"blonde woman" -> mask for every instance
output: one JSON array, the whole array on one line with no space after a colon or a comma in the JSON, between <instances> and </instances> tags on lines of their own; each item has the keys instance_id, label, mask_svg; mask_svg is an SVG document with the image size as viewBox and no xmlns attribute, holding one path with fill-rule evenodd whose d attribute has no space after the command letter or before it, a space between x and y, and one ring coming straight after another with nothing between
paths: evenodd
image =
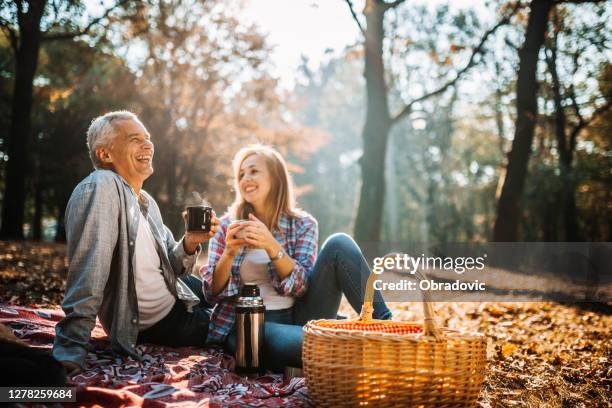
<instances>
[{"instance_id":1,"label":"blonde woman","mask_svg":"<svg viewBox=\"0 0 612 408\"><path fill-rule=\"evenodd\" d=\"M342 294L346 296L353 308L359 313L362 304L364 283L370 271L358 245L347 234L335 234L328 238L317 256L318 222L311 215L295 206L292 183L283 158L275 149L261 145L253 145L241 149L233 159L236 199L222 219L217 234L210 240L208 263L201 268L203 291L207 301L215 306L209 327L208 342L224 344L233 352L234 346L235 301L242 282L253 282L258 284L266 309L265 347L267 367L278 372L286 366L301 367L302 327L309 319L336 318ZM374 318L389 319L392 315L379 294L375 293Z\"/></svg>"}]
</instances>

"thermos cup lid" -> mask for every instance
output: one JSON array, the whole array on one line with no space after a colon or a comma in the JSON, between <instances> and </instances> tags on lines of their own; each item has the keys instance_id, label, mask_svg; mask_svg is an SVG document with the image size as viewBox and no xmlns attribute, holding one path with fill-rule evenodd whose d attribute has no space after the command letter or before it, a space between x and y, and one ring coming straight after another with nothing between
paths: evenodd
<instances>
[{"instance_id":1,"label":"thermos cup lid","mask_svg":"<svg viewBox=\"0 0 612 408\"><path fill-rule=\"evenodd\" d=\"M256 284L250 283L245 283L242 288L241 291L241 297L256 297L260 296L260 292L258 287Z\"/></svg>"}]
</instances>

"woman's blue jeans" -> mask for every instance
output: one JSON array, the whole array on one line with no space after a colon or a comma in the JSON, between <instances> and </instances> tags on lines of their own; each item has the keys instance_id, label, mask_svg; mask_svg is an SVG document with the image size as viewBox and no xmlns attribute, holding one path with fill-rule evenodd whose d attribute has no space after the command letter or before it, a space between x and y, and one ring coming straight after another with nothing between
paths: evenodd
<instances>
[{"instance_id":1,"label":"woman's blue jeans","mask_svg":"<svg viewBox=\"0 0 612 408\"><path fill-rule=\"evenodd\" d=\"M324 243L319 253L304 296L297 299L292 309L266 312L265 335L265 367L275 371L282 371L285 366L301 367L303 335L302 326L311 319L336 319L343 293L355 311L359 314L363 302L365 285L371 271L359 247L351 237L345 234L339 233L331 236ZM390 319L392 315L379 292L375 290L374 299L374 319ZM228 347L232 353L235 349L235 337L233 332L228 339Z\"/></svg>"}]
</instances>

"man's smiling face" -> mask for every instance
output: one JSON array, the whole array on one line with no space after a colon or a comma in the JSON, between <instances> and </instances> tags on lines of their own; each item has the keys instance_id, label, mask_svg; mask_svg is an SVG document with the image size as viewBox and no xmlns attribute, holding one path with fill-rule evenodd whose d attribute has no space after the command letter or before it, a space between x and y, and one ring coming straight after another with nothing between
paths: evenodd
<instances>
[{"instance_id":1,"label":"man's smiling face","mask_svg":"<svg viewBox=\"0 0 612 408\"><path fill-rule=\"evenodd\" d=\"M138 193L144 181L153 173L152 161L154 153L154 147L149 133L140 122L133 120L124 120L114 124L118 134L112 142L108 152L110 160L106 161L117 174L121 175Z\"/></svg>"}]
</instances>

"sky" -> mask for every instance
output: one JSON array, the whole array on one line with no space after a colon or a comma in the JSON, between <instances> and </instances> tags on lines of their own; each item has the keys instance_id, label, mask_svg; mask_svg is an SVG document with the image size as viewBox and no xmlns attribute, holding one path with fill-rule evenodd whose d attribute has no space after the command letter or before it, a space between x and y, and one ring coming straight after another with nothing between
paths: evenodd
<instances>
[{"instance_id":1,"label":"sky","mask_svg":"<svg viewBox=\"0 0 612 408\"><path fill-rule=\"evenodd\" d=\"M310 69L317 68L326 55L326 51L331 50L334 55L341 53L344 48L362 40L362 36L345 0L244 0L244 7L242 11L244 20L258 25L267 38L269 44L275 46L271 57L276 69L272 72L279 77L281 88L290 89L297 80L296 69L301 61L301 55L308 56ZM478 10L484 7L483 0L410 0L411 4L427 4L432 7L444 3L450 3L452 8L474 7ZM364 0L353 0L354 8L359 15L363 9Z\"/></svg>"},{"instance_id":2,"label":"sky","mask_svg":"<svg viewBox=\"0 0 612 408\"><path fill-rule=\"evenodd\" d=\"M325 55L326 50L331 49L334 54L339 53L347 46L353 44L361 39L361 34L357 25L351 15L345 0L245 0L243 12L244 21L253 22L259 26L263 34L267 35L269 44L274 46L272 57L275 68L273 73L281 79L281 87L290 88L296 81L296 68L300 64L302 55L307 56L310 62L309 66L314 69L319 66ZM357 7L363 2L355 1Z\"/></svg>"},{"instance_id":3,"label":"sky","mask_svg":"<svg viewBox=\"0 0 612 408\"><path fill-rule=\"evenodd\" d=\"M262 34L266 34L268 44L274 47L271 58L274 67L273 74L279 77L281 88L290 89L296 81L296 72L301 60L301 56L305 55L310 61L309 66L314 69L318 67L325 56L326 50L331 49L335 54L339 53L347 46L360 40L361 34L351 15L345 0L238 0L243 4L240 17L246 23L255 23ZM112 4L113 0L83 0L93 16L101 14L102 10ZM357 11L363 8L364 0L353 0ZM137 50L132 49L137 55Z\"/></svg>"},{"instance_id":4,"label":"sky","mask_svg":"<svg viewBox=\"0 0 612 408\"><path fill-rule=\"evenodd\" d=\"M273 67L273 75L279 77L281 88L291 89L298 79L297 68L300 64L302 55L308 57L310 69L316 69L327 56L341 54L346 47L362 41L362 36L345 0L239 0L242 4L240 17L246 23L253 23L257 25L261 33L266 35L268 43L273 49L271 60ZM450 3L451 9L467 7L483 8L483 0L409 0L411 5L424 4L434 7L442 3ZM92 11L92 15L98 15L104 8L113 3L112 0L85 0L88 9ZM356 14L361 14L366 0L352 0ZM131 53L138 52L132 48Z\"/></svg>"}]
</instances>

